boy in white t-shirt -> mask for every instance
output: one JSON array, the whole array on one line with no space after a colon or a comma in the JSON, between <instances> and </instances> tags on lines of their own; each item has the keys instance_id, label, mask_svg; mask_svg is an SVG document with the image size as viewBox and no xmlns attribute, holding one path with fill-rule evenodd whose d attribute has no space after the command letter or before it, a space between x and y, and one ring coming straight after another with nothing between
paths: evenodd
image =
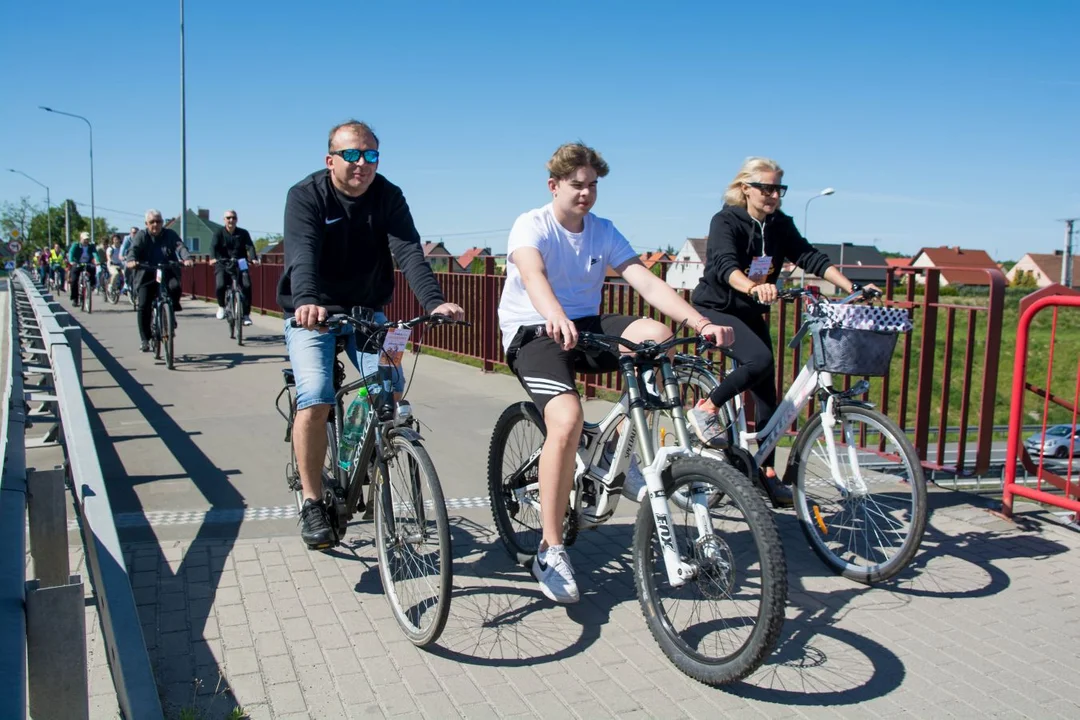
<instances>
[{"instance_id":1,"label":"boy in white t-shirt","mask_svg":"<svg viewBox=\"0 0 1080 720\"><path fill-rule=\"evenodd\" d=\"M579 143L560 146L547 165L552 203L520 215L510 233L507 252L507 277L499 307L499 319L508 363L544 417L547 433L538 465L543 538L532 568L544 594L554 602L575 603L580 597L562 540L563 519L572 488L576 451L582 431L583 414L575 383L575 372L609 372L619 368L615 353L584 352L575 348L579 331L621 336L637 344L648 339L663 343L672 334L666 325L651 319L598 313L607 266L613 267L648 303L666 315L682 321L720 346L729 345L734 337L730 328L714 325L679 296L671 287L644 267L629 244L612 223L589 212L597 200L597 179L608 175L608 165L596 151Z\"/></svg>"}]
</instances>

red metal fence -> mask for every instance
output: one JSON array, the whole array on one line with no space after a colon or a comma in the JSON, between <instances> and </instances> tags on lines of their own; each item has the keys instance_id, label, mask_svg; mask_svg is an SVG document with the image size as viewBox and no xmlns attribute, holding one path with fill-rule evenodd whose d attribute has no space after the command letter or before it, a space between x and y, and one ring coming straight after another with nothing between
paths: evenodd
<instances>
[{"instance_id":1,"label":"red metal fence","mask_svg":"<svg viewBox=\"0 0 1080 720\"><path fill-rule=\"evenodd\" d=\"M984 270L989 281L983 298L941 298L941 277L938 268L888 268L884 290L888 304L909 310L916 329L901 340L890 376L873 379L868 397L910 434L926 468L962 474L983 474L989 467L997 386L1005 281L999 270ZM494 258L487 258L484 274L437 273L447 299L464 307L472 327L445 327L431 331L425 341L430 347L478 360L485 371L505 364L496 312L504 278L496 273ZM801 306L780 304L771 315L777 359L777 386L782 396L786 378L795 378L806 359L803 347L788 349L787 342L801 324ZM275 300L276 286L284 267L265 263L252 266L253 308L262 312L280 312ZM605 311L658 316L628 284L606 283L602 302ZM214 270L202 261L184 273L184 293L206 298L214 296ZM400 274L393 298L386 312L392 318L413 317L421 310ZM621 390L621 378L616 374L582 377L586 397L594 397L599 389ZM853 378L844 377L844 388L850 387Z\"/></svg>"},{"instance_id":2,"label":"red metal fence","mask_svg":"<svg viewBox=\"0 0 1080 720\"><path fill-rule=\"evenodd\" d=\"M1011 515L1015 495L1066 509L1078 514L1073 519L1080 519L1080 483L1072 476L1078 438L1074 439L1080 401L1080 358L1077 362L1075 378L1070 370L1074 358L1068 355L1064 359L1065 367L1055 372L1055 355L1059 342L1059 309L1073 308L1070 319L1075 326L1075 309L1080 308L1080 296L1046 296L1034 302L1022 313L1017 330L1008 442L1003 493L1003 508L1006 515ZM1063 422L1071 427L1064 439L1067 443L1059 445L1055 450L1065 450L1062 457L1048 463L1046 448L1041 441L1031 450L1039 455L1037 464L1032 458L1026 443L1022 444L1024 405L1029 393L1041 399L1041 438L1045 440L1048 427ZM1038 367L1045 350L1033 342L1033 326L1039 313L1049 307L1053 308L1048 337L1046 352L1046 370L1038 386L1028 379L1030 369L1032 378L1041 373ZM1016 482L1018 463L1037 479L1035 487L1027 487Z\"/></svg>"}]
</instances>

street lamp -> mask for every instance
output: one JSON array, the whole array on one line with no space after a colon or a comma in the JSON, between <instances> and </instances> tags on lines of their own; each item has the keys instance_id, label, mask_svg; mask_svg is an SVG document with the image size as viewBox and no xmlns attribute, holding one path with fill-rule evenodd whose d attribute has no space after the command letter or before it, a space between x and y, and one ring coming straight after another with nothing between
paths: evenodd
<instances>
[{"instance_id":1,"label":"street lamp","mask_svg":"<svg viewBox=\"0 0 1080 720\"><path fill-rule=\"evenodd\" d=\"M23 176L42 187L46 190L47 196L47 215L48 245L50 249L52 247L51 230L51 201L49 187L21 171L8 168L9 172L19 174Z\"/></svg>"},{"instance_id":2,"label":"street lamp","mask_svg":"<svg viewBox=\"0 0 1080 720\"><path fill-rule=\"evenodd\" d=\"M88 119L80 115L65 112L57 110L44 106L38 107L48 112L68 116L82 120L88 125L90 136L90 180L91 202L91 244L95 244L95 226L96 222L94 198L93 158L92 125Z\"/></svg>"},{"instance_id":3,"label":"street lamp","mask_svg":"<svg viewBox=\"0 0 1080 720\"><path fill-rule=\"evenodd\" d=\"M824 189L817 194L809 198L806 203L804 209L804 222L803 233L804 237L808 237L808 212L809 206L812 201L821 197L828 196L834 194L835 192L834 188L829 187ZM801 275L803 284L805 287L805 269L802 269Z\"/></svg>"}]
</instances>

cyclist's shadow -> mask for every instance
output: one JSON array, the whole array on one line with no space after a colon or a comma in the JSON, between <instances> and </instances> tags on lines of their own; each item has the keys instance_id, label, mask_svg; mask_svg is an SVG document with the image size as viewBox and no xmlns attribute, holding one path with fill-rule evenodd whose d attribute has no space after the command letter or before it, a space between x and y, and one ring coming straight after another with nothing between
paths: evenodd
<instances>
[{"instance_id":1,"label":"cyclist's shadow","mask_svg":"<svg viewBox=\"0 0 1080 720\"><path fill-rule=\"evenodd\" d=\"M437 644L429 649L434 655L466 664L514 667L562 661L582 653L608 631L623 602L634 601L627 618L642 631L645 627L637 607L628 555L633 529L632 524L608 524L595 531L582 532L569 550L581 594L580 603L560 607L542 595L529 570L514 563L494 531L461 517L451 517L451 535L455 558L454 590L447 626Z\"/></svg>"}]
</instances>

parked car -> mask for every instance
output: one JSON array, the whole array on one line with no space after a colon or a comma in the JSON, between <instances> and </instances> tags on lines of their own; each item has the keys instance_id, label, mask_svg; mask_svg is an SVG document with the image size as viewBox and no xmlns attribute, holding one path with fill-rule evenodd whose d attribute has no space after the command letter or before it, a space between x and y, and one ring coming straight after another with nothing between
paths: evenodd
<instances>
[{"instance_id":1,"label":"parked car","mask_svg":"<svg viewBox=\"0 0 1080 720\"><path fill-rule=\"evenodd\" d=\"M1040 454L1062 459L1069 457L1071 451L1075 457L1076 453L1073 447L1080 435L1080 425L1075 426L1064 424L1050 427L1045 431L1045 439L1043 433L1036 433L1025 441L1025 447L1032 456Z\"/></svg>"}]
</instances>

